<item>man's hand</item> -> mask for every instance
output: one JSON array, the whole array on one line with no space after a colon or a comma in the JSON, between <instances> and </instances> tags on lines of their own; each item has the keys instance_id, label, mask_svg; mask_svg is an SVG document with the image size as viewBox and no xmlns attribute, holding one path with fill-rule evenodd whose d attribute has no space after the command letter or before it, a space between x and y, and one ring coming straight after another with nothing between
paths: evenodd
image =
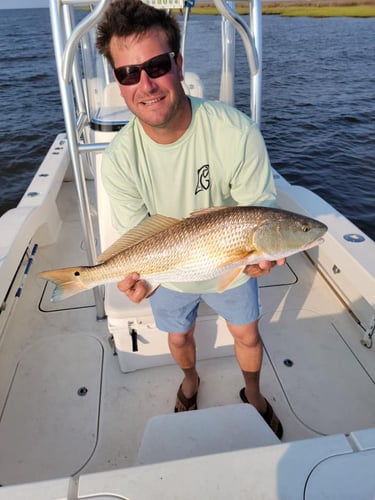
<instances>
[{"instance_id":1,"label":"man's hand","mask_svg":"<svg viewBox=\"0 0 375 500\"><path fill-rule=\"evenodd\" d=\"M246 274L250 277L257 278L262 276L268 274L275 265L284 265L287 259L283 258L276 261L262 261L257 264L249 265L245 267L244 272Z\"/></svg>"},{"instance_id":2,"label":"man's hand","mask_svg":"<svg viewBox=\"0 0 375 500\"><path fill-rule=\"evenodd\" d=\"M132 302L136 303L140 303L150 292L150 287L148 283L144 280L140 280L138 273L132 273L124 278L124 280L120 281L117 285L120 291L126 294L126 295Z\"/></svg>"}]
</instances>

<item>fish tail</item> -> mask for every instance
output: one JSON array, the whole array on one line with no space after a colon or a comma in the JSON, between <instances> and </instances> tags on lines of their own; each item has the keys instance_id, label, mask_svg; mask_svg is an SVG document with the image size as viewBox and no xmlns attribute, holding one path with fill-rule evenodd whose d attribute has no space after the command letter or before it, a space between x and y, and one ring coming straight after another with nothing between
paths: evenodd
<instances>
[{"instance_id":1,"label":"fish tail","mask_svg":"<svg viewBox=\"0 0 375 500\"><path fill-rule=\"evenodd\" d=\"M51 301L54 302L60 301L91 288L90 286L82 281L81 276L82 267L73 267L67 268L41 272L38 276L41 278L51 281L56 285L52 293Z\"/></svg>"}]
</instances>

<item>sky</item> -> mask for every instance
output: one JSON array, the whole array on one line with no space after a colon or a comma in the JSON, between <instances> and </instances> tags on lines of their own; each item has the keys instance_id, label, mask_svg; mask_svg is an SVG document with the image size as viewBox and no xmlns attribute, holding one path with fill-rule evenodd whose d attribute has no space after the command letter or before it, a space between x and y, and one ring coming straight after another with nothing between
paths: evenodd
<instances>
[{"instance_id":1,"label":"sky","mask_svg":"<svg viewBox=\"0 0 375 500\"><path fill-rule=\"evenodd\" d=\"M49 7L49 0L0 0L0 9L5 8L11 9L18 8L26 8L45 7L45 8Z\"/></svg>"}]
</instances>

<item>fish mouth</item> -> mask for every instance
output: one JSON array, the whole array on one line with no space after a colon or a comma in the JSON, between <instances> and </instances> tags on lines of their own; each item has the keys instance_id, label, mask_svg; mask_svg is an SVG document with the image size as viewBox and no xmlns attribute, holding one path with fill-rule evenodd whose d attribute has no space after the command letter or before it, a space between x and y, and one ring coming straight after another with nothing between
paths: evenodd
<instances>
[{"instance_id":1,"label":"fish mouth","mask_svg":"<svg viewBox=\"0 0 375 500\"><path fill-rule=\"evenodd\" d=\"M307 250L314 247L322 244L326 240L322 237L320 237L315 240L303 246L303 250Z\"/></svg>"}]
</instances>

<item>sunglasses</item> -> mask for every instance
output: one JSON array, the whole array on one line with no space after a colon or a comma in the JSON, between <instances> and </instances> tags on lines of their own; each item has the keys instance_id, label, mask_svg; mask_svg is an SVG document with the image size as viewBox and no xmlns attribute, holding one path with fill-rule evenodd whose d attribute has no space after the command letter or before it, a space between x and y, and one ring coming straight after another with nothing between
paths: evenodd
<instances>
[{"instance_id":1,"label":"sunglasses","mask_svg":"<svg viewBox=\"0 0 375 500\"><path fill-rule=\"evenodd\" d=\"M114 69L114 71L116 78L121 85L132 85L137 84L140 80L142 70L145 70L149 77L154 79L166 75L171 69L171 61L175 56L175 52L168 52L152 58L139 65L132 65L122 66Z\"/></svg>"}]
</instances>

